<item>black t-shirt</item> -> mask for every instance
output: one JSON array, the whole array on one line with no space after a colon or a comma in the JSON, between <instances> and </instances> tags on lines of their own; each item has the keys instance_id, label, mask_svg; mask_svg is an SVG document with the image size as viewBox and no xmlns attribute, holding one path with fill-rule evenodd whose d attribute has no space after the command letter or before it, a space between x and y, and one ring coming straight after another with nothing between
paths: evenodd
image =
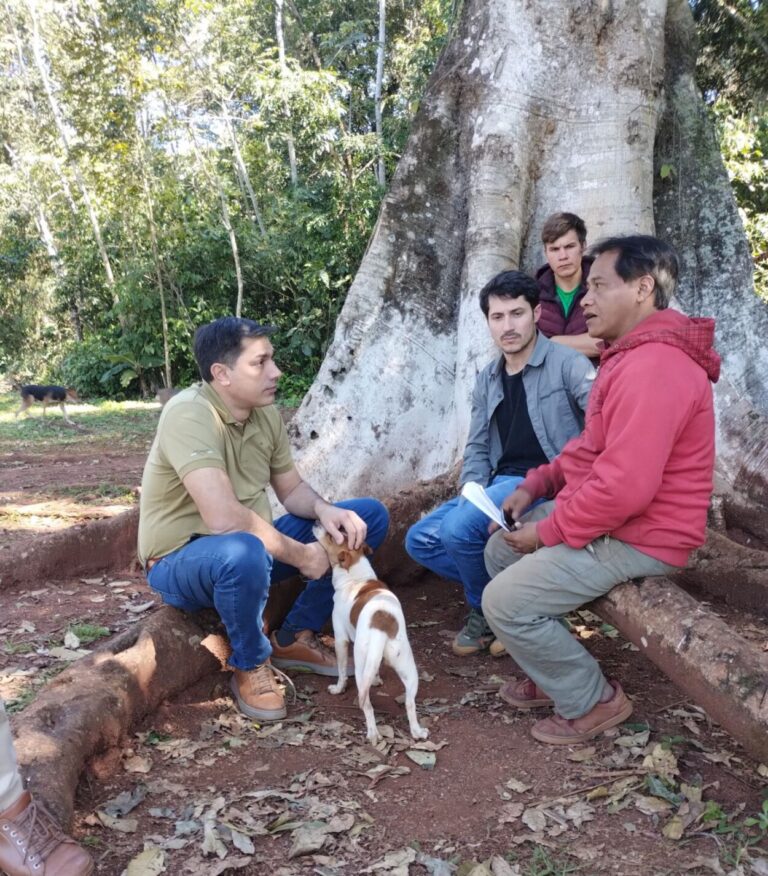
<instances>
[{"instance_id":1,"label":"black t-shirt","mask_svg":"<svg viewBox=\"0 0 768 876\"><path fill-rule=\"evenodd\" d=\"M529 415L525 390L521 372L511 375L503 371L504 400L494 414L498 426L503 448L502 454L495 473L499 475L511 475L524 476L528 470L548 462L535 433Z\"/></svg>"}]
</instances>

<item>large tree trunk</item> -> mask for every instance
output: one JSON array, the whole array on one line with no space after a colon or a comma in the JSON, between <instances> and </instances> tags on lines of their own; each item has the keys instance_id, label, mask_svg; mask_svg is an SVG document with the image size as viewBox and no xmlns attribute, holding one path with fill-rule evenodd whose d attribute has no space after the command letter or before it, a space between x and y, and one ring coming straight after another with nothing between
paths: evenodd
<instances>
[{"instance_id":1,"label":"large tree trunk","mask_svg":"<svg viewBox=\"0 0 768 876\"><path fill-rule=\"evenodd\" d=\"M593 240L612 233L655 232L679 245L684 266L679 302L688 313L717 316L725 369L717 398L722 486L751 493L751 500L768 495L764 473L768 431L757 410L766 409L766 353L757 346L768 325L768 308L753 295L748 251L738 215L693 82L692 22L686 0L541 2L468 0L455 38L445 50L433 74L367 252L342 310L334 339L318 376L291 425L303 467L324 491L336 496L366 488L386 493L416 478L428 479L450 467L461 453L467 432L471 389L476 373L492 353L476 298L479 289L495 272L517 266L532 271L543 258L538 237L545 216L560 208L584 216ZM671 182L659 180L659 163L674 165Z\"/></svg>"},{"instance_id":2,"label":"large tree trunk","mask_svg":"<svg viewBox=\"0 0 768 876\"><path fill-rule=\"evenodd\" d=\"M693 79L695 37L689 9L685 0L671 2L667 18L666 108L657 131L654 205L657 233L675 244L681 256L683 268L677 301L687 313L715 316L717 327L717 348L723 358L723 372L716 391L719 490L731 494L726 507L728 522L743 526L768 541L768 519L763 511L768 504L768 350L764 340L768 331L768 308L753 290L753 265L743 227L713 131ZM672 172L662 178L660 169L666 164Z\"/></svg>"}]
</instances>

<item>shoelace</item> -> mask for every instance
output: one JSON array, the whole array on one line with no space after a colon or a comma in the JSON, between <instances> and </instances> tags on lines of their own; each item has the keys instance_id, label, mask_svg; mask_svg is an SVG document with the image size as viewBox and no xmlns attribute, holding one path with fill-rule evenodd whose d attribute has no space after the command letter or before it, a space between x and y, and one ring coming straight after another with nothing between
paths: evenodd
<instances>
[{"instance_id":1,"label":"shoelace","mask_svg":"<svg viewBox=\"0 0 768 876\"><path fill-rule=\"evenodd\" d=\"M3 825L3 831L7 830L10 836L24 852L23 863L30 862L35 869L39 869L40 862L44 861L59 844L70 839L58 827L53 817L43 805L37 803L33 800L25 810L11 822Z\"/></svg>"},{"instance_id":2,"label":"shoelace","mask_svg":"<svg viewBox=\"0 0 768 876\"><path fill-rule=\"evenodd\" d=\"M296 700L296 693L295 686L291 678L285 673L270 663L265 663L249 674L249 680L257 695L274 692L280 693L278 682L281 681L291 690L292 696L292 700Z\"/></svg>"}]
</instances>

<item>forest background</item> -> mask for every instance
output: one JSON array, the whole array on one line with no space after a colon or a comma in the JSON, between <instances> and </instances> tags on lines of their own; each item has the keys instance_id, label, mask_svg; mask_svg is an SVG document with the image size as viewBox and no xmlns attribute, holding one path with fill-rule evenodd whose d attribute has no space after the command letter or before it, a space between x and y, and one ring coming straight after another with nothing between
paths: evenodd
<instances>
[{"instance_id":1,"label":"forest background","mask_svg":"<svg viewBox=\"0 0 768 876\"><path fill-rule=\"evenodd\" d=\"M296 404L312 382L332 336L336 317L361 259L428 78L459 17L461 0L217 0L3 0L0 51L0 371L10 382L56 382L75 386L83 396L134 397L150 395L161 385L182 386L197 378L189 349L195 325L231 312L277 325L282 401ZM691 0L699 38L698 81L712 118L754 256L756 292L768 301L768 9L764 0ZM674 176L677 168L666 163L659 173Z\"/></svg>"}]
</instances>

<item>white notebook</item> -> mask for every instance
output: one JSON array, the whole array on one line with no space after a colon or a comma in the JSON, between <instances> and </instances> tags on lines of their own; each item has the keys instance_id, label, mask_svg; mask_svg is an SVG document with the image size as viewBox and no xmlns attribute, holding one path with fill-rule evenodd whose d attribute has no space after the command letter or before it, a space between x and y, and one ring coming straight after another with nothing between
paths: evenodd
<instances>
[{"instance_id":1,"label":"white notebook","mask_svg":"<svg viewBox=\"0 0 768 876\"><path fill-rule=\"evenodd\" d=\"M463 487L461 491L461 495L473 504L501 527L507 531L511 531L505 520L502 512L494 503L490 498L482 485L475 482L467 482Z\"/></svg>"}]
</instances>

